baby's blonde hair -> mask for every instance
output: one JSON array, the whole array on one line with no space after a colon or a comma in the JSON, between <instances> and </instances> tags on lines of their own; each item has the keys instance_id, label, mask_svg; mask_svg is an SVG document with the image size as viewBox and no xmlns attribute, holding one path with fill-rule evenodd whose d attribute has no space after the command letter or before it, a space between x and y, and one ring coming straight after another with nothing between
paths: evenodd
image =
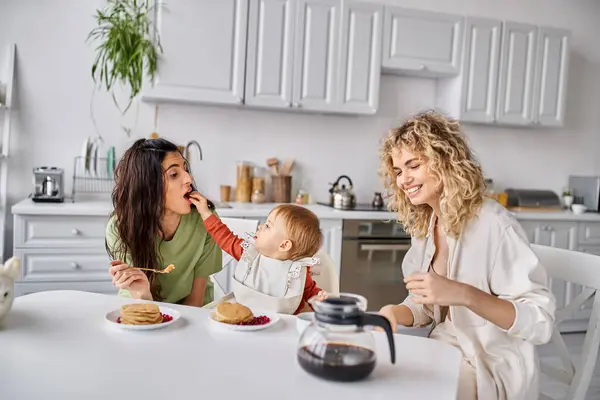
<instances>
[{"instance_id":1,"label":"baby's blonde hair","mask_svg":"<svg viewBox=\"0 0 600 400\"><path fill-rule=\"evenodd\" d=\"M388 207L398 212L398 221L403 224L405 231L413 236L424 237L427 233L433 209L427 205L414 206L401 188L397 186L392 160L392 149L406 149L425 159L429 172L433 174L441 184L440 211L446 232L453 237L459 237L468 221L475 217L483 203L485 183L481 167L470 149L457 121L434 111L426 111L408 119L402 126L390 130L382 145L380 154L381 160L380 173L384 179L384 185L393 193Z\"/></svg>"},{"instance_id":2,"label":"baby's blonde hair","mask_svg":"<svg viewBox=\"0 0 600 400\"><path fill-rule=\"evenodd\" d=\"M320 229L320 222L316 214L304 207L293 204L281 204L270 211L278 218L282 218L285 225L288 236L292 243L291 259L294 260L306 257L311 257L315 255L321 247L322 239L322 233Z\"/></svg>"}]
</instances>

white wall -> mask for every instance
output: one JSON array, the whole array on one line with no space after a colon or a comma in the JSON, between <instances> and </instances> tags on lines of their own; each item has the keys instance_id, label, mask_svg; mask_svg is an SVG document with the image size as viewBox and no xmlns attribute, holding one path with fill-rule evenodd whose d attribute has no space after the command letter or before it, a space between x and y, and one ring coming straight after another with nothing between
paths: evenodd
<instances>
[{"instance_id":1,"label":"white wall","mask_svg":"<svg viewBox=\"0 0 600 400\"><path fill-rule=\"evenodd\" d=\"M329 182L342 173L353 178L360 201L370 201L373 192L381 188L376 173L378 162L377 147L381 135L409 114L433 105L435 89L433 80L384 76L382 83L380 111L374 117L343 117L232 109L216 107L170 105L160 107L159 133L182 144L191 139L199 140L204 152L204 161L193 165L198 184L209 196L218 197L218 186L223 183L233 184L235 179L235 161L244 159L264 165L266 158L295 156L298 164L294 185L304 187L317 199L326 199ZM1 0L0 5L0 61L4 60L5 44L17 42L17 120L14 125L9 201L13 203L27 196L31 187L31 167L42 165L55 165L65 168L69 191L74 157L80 153L84 138L95 135L90 116L90 102L93 84L89 75L94 52L85 40L94 23L91 15L104 2L97 0ZM565 129L540 131L474 126L464 126L487 174L501 186L549 188L560 192L570 173L600 174L600 160L596 155L600 142L600 27L596 27L600 14L600 2L592 0L386 0L389 4L555 26L573 30L567 125ZM121 153L131 141L120 128L120 118L108 95L101 93L96 96L94 111L102 136ZM153 106L141 104L135 136L148 136L153 130ZM135 109L126 119L134 119Z\"/></svg>"}]
</instances>

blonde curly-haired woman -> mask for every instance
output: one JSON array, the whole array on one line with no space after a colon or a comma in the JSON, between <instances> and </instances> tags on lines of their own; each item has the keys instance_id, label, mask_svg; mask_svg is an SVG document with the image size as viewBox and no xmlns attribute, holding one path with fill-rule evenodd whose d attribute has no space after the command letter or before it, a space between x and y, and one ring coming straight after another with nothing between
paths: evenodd
<instances>
[{"instance_id":1,"label":"blonde curly-haired woman","mask_svg":"<svg viewBox=\"0 0 600 400\"><path fill-rule=\"evenodd\" d=\"M498 203L484 196L485 185L481 167L475 159L457 122L435 112L426 112L409 119L401 127L390 130L381 151L382 172L386 179L386 186L393 194L389 205L398 212L398 221L412 237L412 245L403 261L402 266L409 295L400 305L386 305L380 311L394 326L433 326L429 337L447 342L463 352L458 399L503 400L538 399L538 364L534 346L548 342L552 333L556 301L547 286L547 274L530 247L526 235L513 215Z\"/></svg>"}]
</instances>

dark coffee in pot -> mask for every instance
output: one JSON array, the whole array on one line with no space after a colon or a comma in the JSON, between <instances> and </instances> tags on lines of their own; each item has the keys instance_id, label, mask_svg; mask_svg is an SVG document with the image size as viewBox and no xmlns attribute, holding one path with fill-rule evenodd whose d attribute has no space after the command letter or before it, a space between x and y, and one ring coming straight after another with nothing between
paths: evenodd
<instances>
[{"instance_id":1,"label":"dark coffee in pot","mask_svg":"<svg viewBox=\"0 0 600 400\"><path fill-rule=\"evenodd\" d=\"M337 381L355 381L363 379L370 375L374 368L376 363L376 355L372 350L362 347L341 343L330 343L326 344L320 343L313 346L310 345L299 348L297 356L299 362L303 369L315 376L328 380Z\"/></svg>"}]
</instances>

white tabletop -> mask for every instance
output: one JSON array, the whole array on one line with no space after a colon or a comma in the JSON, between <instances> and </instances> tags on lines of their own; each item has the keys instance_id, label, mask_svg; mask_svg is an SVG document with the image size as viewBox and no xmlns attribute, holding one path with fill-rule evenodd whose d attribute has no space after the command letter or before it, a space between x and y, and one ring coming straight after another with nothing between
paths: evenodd
<instances>
[{"instance_id":1,"label":"white tabletop","mask_svg":"<svg viewBox=\"0 0 600 400\"><path fill-rule=\"evenodd\" d=\"M458 350L446 344L430 339L399 334L395 335L397 362L392 366L384 333L374 332L377 348L377 365L371 376L363 381L348 383L330 382L313 377L300 368L296 360L298 337L294 316L282 316L279 322L271 328L254 332L236 332L216 327L208 320L210 310L176 305L167 305L181 311L182 318L166 328L149 331L125 331L105 321L105 314L133 300L111 296L73 291L50 291L15 298L13 309L0 329L0 398L9 400L62 399L208 399L289 399L305 399L317 396L324 399L383 399L406 398L429 399L455 399L461 355Z\"/></svg>"}]
</instances>

